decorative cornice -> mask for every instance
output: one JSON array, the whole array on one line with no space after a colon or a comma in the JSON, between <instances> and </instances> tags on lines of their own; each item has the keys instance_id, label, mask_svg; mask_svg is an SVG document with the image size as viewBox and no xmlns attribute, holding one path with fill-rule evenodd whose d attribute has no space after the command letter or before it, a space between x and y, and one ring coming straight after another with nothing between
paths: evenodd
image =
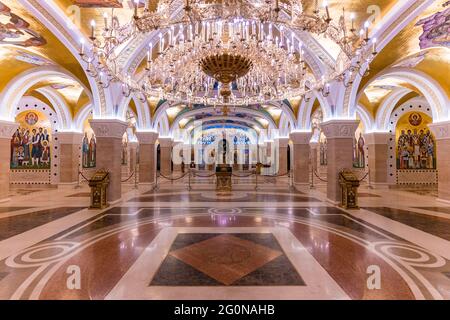
<instances>
[{"instance_id":1,"label":"decorative cornice","mask_svg":"<svg viewBox=\"0 0 450 320\"><path fill-rule=\"evenodd\" d=\"M368 133L364 134L364 137L366 144L370 145L383 144L387 145L388 144L391 133L387 132L371 132L373 133Z\"/></svg>"},{"instance_id":2,"label":"decorative cornice","mask_svg":"<svg viewBox=\"0 0 450 320\"><path fill-rule=\"evenodd\" d=\"M290 139L294 145L297 144L309 144L312 136L312 132L292 132L290 135Z\"/></svg>"},{"instance_id":3,"label":"decorative cornice","mask_svg":"<svg viewBox=\"0 0 450 320\"><path fill-rule=\"evenodd\" d=\"M445 140L450 139L450 121L445 121L447 122L442 122L430 124L429 127L435 136L436 140Z\"/></svg>"},{"instance_id":4,"label":"decorative cornice","mask_svg":"<svg viewBox=\"0 0 450 320\"><path fill-rule=\"evenodd\" d=\"M329 120L331 121L324 122L320 125L327 139L342 138L353 138L356 130L359 124L359 120Z\"/></svg>"},{"instance_id":5,"label":"decorative cornice","mask_svg":"<svg viewBox=\"0 0 450 320\"><path fill-rule=\"evenodd\" d=\"M79 144L81 143L83 138L83 134L78 132L58 132L56 135L56 137L59 143L62 144Z\"/></svg>"},{"instance_id":6,"label":"decorative cornice","mask_svg":"<svg viewBox=\"0 0 450 320\"><path fill-rule=\"evenodd\" d=\"M19 126L20 125L14 122L0 120L0 139L7 139L11 140L12 136Z\"/></svg>"},{"instance_id":7,"label":"decorative cornice","mask_svg":"<svg viewBox=\"0 0 450 320\"><path fill-rule=\"evenodd\" d=\"M122 139L123 135L128 127L127 123L123 121L114 119L90 119L89 122L97 138L118 138Z\"/></svg>"},{"instance_id":8,"label":"decorative cornice","mask_svg":"<svg viewBox=\"0 0 450 320\"><path fill-rule=\"evenodd\" d=\"M136 132L136 135L140 144L155 144L157 139L158 139L158 133L156 132Z\"/></svg>"}]
</instances>

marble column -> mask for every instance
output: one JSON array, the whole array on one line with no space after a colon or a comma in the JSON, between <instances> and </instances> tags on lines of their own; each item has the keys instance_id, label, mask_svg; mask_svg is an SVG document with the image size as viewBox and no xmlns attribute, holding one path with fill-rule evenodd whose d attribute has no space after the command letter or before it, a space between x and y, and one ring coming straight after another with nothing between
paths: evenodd
<instances>
[{"instance_id":1,"label":"marble column","mask_svg":"<svg viewBox=\"0 0 450 320\"><path fill-rule=\"evenodd\" d=\"M157 154L156 142L158 138L158 133L154 132L136 132L139 142L139 181L140 185L147 186L147 185L152 186L156 183L156 176Z\"/></svg>"},{"instance_id":2,"label":"marble column","mask_svg":"<svg viewBox=\"0 0 450 320\"><path fill-rule=\"evenodd\" d=\"M275 146L278 146L277 150L278 154L278 175L282 175L287 173L288 169L287 167L288 163L287 154L289 139L290 138L277 138L275 141Z\"/></svg>"},{"instance_id":3,"label":"marble column","mask_svg":"<svg viewBox=\"0 0 450 320\"><path fill-rule=\"evenodd\" d=\"M435 137L436 141L436 149L437 159L436 159L438 174L438 200L445 202L450 203L450 136L450 121L445 121L447 122L436 123L429 125Z\"/></svg>"},{"instance_id":4,"label":"marble column","mask_svg":"<svg viewBox=\"0 0 450 320\"><path fill-rule=\"evenodd\" d=\"M160 138L158 139L160 146L160 171L162 175L167 176L171 175L172 171L171 163L172 161L172 150L173 140L170 138Z\"/></svg>"},{"instance_id":5,"label":"marble column","mask_svg":"<svg viewBox=\"0 0 450 320\"><path fill-rule=\"evenodd\" d=\"M293 156L292 158L293 182L296 187L304 187L309 185L309 163L310 149L309 145L312 133L308 132L294 132L290 134L290 139L292 142L292 152Z\"/></svg>"},{"instance_id":6,"label":"marble column","mask_svg":"<svg viewBox=\"0 0 450 320\"><path fill-rule=\"evenodd\" d=\"M368 147L368 153L369 175L370 184L374 186L388 186L388 168L389 148L388 144L390 136L390 132L375 132L373 133L369 133L364 135L365 141Z\"/></svg>"},{"instance_id":7,"label":"marble column","mask_svg":"<svg viewBox=\"0 0 450 320\"><path fill-rule=\"evenodd\" d=\"M119 120L111 119L94 119L89 121L92 128L96 136L97 149L96 150L96 169L106 169L109 173L110 183L108 187L107 198L109 202L113 204L121 200L121 194L122 190L121 181L121 164L122 142L122 138L128 126L127 123Z\"/></svg>"},{"instance_id":8,"label":"marble column","mask_svg":"<svg viewBox=\"0 0 450 320\"><path fill-rule=\"evenodd\" d=\"M357 129L359 122L358 120L331 120L321 124L321 127L327 139L327 158L328 162L327 169L327 197L329 201L335 204L339 203L341 199L341 189L339 183L339 172L343 169L352 169L353 165L353 143L356 129Z\"/></svg>"},{"instance_id":9,"label":"marble column","mask_svg":"<svg viewBox=\"0 0 450 320\"><path fill-rule=\"evenodd\" d=\"M317 171L318 161L319 143L320 142L311 142L310 145L311 169Z\"/></svg>"},{"instance_id":10,"label":"marble column","mask_svg":"<svg viewBox=\"0 0 450 320\"><path fill-rule=\"evenodd\" d=\"M72 185L78 183L78 174L80 170L81 144L82 144L83 134L76 132L58 132L55 136L59 144L60 151L59 156L59 167L60 165L59 184L61 186L68 185Z\"/></svg>"},{"instance_id":11,"label":"marble column","mask_svg":"<svg viewBox=\"0 0 450 320\"><path fill-rule=\"evenodd\" d=\"M129 151L129 172L130 174L134 172L136 170L137 158L137 151L139 143L135 141L131 141L128 143Z\"/></svg>"},{"instance_id":12,"label":"marble column","mask_svg":"<svg viewBox=\"0 0 450 320\"><path fill-rule=\"evenodd\" d=\"M14 133L17 129L19 125L13 122L6 121L0 120L0 203L10 200L9 198L10 176L11 147L11 140Z\"/></svg>"},{"instance_id":13,"label":"marble column","mask_svg":"<svg viewBox=\"0 0 450 320\"><path fill-rule=\"evenodd\" d=\"M172 158L173 164L173 171L179 173L182 171L181 166L182 166L181 163L182 157L181 157L183 145L183 142L179 141L175 142L175 140L172 145L172 149L173 159ZM174 153L176 152L177 154L175 155Z\"/></svg>"}]
</instances>

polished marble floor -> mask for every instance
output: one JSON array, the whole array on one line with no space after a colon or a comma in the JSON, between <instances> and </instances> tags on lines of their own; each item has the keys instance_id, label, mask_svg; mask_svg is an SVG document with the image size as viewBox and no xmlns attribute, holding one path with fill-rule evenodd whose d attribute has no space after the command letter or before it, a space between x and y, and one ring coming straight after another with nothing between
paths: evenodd
<instances>
[{"instance_id":1,"label":"polished marble floor","mask_svg":"<svg viewBox=\"0 0 450 320\"><path fill-rule=\"evenodd\" d=\"M11 202L0 203L0 299L285 299L450 299L450 204L437 202L429 193L418 194L405 190L374 189L363 186L360 191L360 210L344 210L326 201L324 184L295 191L284 179L263 181L256 190L251 178L235 181L233 192L217 194L209 180L192 181L192 189L188 190L186 181L163 182L154 190L124 185L122 202L103 210L89 210L89 190L84 184L79 188L25 190L11 191Z\"/></svg>"}]
</instances>

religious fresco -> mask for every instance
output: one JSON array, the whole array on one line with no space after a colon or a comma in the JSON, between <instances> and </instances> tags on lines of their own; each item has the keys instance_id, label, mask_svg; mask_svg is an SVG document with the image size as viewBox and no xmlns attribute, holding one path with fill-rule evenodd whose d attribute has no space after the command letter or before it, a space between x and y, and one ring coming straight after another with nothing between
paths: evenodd
<instances>
[{"instance_id":1,"label":"religious fresco","mask_svg":"<svg viewBox=\"0 0 450 320\"><path fill-rule=\"evenodd\" d=\"M363 135L363 130L362 123L360 123L360 124L355 132L355 136L353 146L353 167L356 168L365 168L366 164L366 158L365 141Z\"/></svg>"},{"instance_id":2,"label":"religious fresco","mask_svg":"<svg viewBox=\"0 0 450 320\"><path fill-rule=\"evenodd\" d=\"M450 1L449 1L445 3L444 2L443 7L448 7L447 9L438 12L417 22L416 26L423 26L423 34L419 38L420 42L419 44L421 49L439 46L450 47L450 6Z\"/></svg>"},{"instance_id":3,"label":"religious fresco","mask_svg":"<svg viewBox=\"0 0 450 320\"><path fill-rule=\"evenodd\" d=\"M96 168L96 138L94 132L91 127L88 118L84 123L84 127L83 134L84 132L82 143L82 168L86 169L91 168Z\"/></svg>"},{"instance_id":4,"label":"religious fresco","mask_svg":"<svg viewBox=\"0 0 450 320\"><path fill-rule=\"evenodd\" d=\"M47 44L47 42L45 38L37 32L31 28L29 23L21 17L16 14L6 5L0 1L0 44L4 44L15 45L25 47L38 47Z\"/></svg>"},{"instance_id":5,"label":"religious fresco","mask_svg":"<svg viewBox=\"0 0 450 320\"><path fill-rule=\"evenodd\" d=\"M322 131L320 125L323 121L323 114L321 109L317 108L313 113L311 117L312 127L312 137L311 141L318 142L319 144L319 162L321 166L327 166L327 141L326 137Z\"/></svg>"},{"instance_id":6,"label":"religious fresco","mask_svg":"<svg viewBox=\"0 0 450 320\"><path fill-rule=\"evenodd\" d=\"M50 169L51 157L51 129L50 122L44 114L36 110L20 113L16 118L16 123L19 123L19 127L13 135L11 140L10 169Z\"/></svg>"},{"instance_id":7,"label":"religious fresco","mask_svg":"<svg viewBox=\"0 0 450 320\"><path fill-rule=\"evenodd\" d=\"M432 119L426 114L418 112L412 112L403 116L398 122L396 131L397 151L397 169L436 169L436 142L434 137L427 125L432 123Z\"/></svg>"},{"instance_id":8,"label":"religious fresco","mask_svg":"<svg viewBox=\"0 0 450 320\"><path fill-rule=\"evenodd\" d=\"M129 154L129 150L128 146L130 141L138 141L136 134L136 124L137 122L136 117L132 111L128 110L127 109L126 116L126 122L128 123L128 127L122 138L122 144L121 161L122 165L127 165L128 163Z\"/></svg>"}]
</instances>

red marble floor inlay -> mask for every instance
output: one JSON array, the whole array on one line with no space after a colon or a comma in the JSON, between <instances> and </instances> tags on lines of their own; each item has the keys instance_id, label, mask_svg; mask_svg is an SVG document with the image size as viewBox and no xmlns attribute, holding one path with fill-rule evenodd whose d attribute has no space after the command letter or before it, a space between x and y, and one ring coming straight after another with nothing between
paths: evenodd
<instances>
[{"instance_id":1,"label":"red marble floor inlay","mask_svg":"<svg viewBox=\"0 0 450 320\"><path fill-rule=\"evenodd\" d=\"M169 253L172 256L202 272L212 278L226 285L230 285L243 277L282 255L282 252L263 246L247 240L241 239L231 235L225 234L192 245Z\"/></svg>"}]
</instances>

